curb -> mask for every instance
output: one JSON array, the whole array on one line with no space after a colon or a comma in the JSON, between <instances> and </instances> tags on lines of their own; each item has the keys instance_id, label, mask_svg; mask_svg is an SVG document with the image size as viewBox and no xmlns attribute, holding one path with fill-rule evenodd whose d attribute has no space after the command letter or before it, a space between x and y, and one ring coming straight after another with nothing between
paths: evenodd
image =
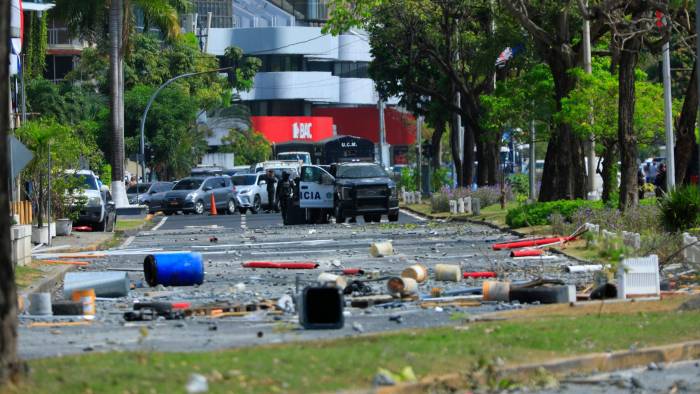
<instances>
[{"instance_id":1,"label":"curb","mask_svg":"<svg viewBox=\"0 0 700 394\"><path fill-rule=\"evenodd\" d=\"M64 265L62 266L58 266L51 270L48 275L33 283L24 290L19 293L20 297L28 296L29 294L47 292L52 292L55 286L62 281L66 273L74 270L78 267L71 265Z\"/></svg>"},{"instance_id":2,"label":"curb","mask_svg":"<svg viewBox=\"0 0 700 394\"><path fill-rule=\"evenodd\" d=\"M407 206L400 207L417 215L433 220L441 220L459 222L466 222L474 224L483 225L501 231L509 233L514 236L524 237L527 235L516 230L512 229L508 227L502 227L498 225L485 221L481 221L467 217L462 216L452 217L439 217L432 215L423 213L413 209Z\"/></svg>"},{"instance_id":3,"label":"curb","mask_svg":"<svg viewBox=\"0 0 700 394\"><path fill-rule=\"evenodd\" d=\"M700 341L690 341L675 344L652 347L634 350L619 351L610 353L597 353L539 363L497 368L491 377L498 381L504 378L520 381L526 380L545 371L559 377L574 373L598 373L646 366L650 363L666 363L690 360L700 358ZM474 382L474 375L469 376L465 373L454 373L437 377L425 378L421 382L402 384L386 387L378 387L373 389L352 391L354 393L366 393L387 394L432 392L436 390L448 392L463 390L467 385ZM488 376L483 376L484 382Z\"/></svg>"},{"instance_id":4,"label":"curb","mask_svg":"<svg viewBox=\"0 0 700 394\"><path fill-rule=\"evenodd\" d=\"M520 237L526 237L530 235L508 227L503 227L487 221L482 221L467 217L461 216L444 218L419 212L407 206L403 206L402 208L415 214L432 220L442 220L458 222L464 222L481 225L484 225L488 227ZM550 248L550 252L554 254L562 255L572 260L582 263L591 263L591 261L585 260L571 255L562 250Z\"/></svg>"}]
</instances>

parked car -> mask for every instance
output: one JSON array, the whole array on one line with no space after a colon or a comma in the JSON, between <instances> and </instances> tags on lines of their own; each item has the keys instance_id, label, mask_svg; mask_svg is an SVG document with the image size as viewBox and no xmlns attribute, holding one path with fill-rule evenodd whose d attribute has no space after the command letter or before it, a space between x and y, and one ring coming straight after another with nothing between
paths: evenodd
<instances>
[{"instance_id":1,"label":"parked car","mask_svg":"<svg viewBox=\"0 0 700 394\"><path fill-rule=\"evenodd\" d=\"M191 177L182 179L174 186L172 190L166 193L163 199L162 206L162 211L167 215L171 215L179 211L188 214L192 213L201 214L211 209L211 198L213 194L216 204L217 210L221 209L232 215L237 208L233 185L229 176L215 176L213 177Z\"/></svg>"},{"instance_id":2,"label":"parked car","mask_svg":"<svg viewBox=\"0 0 700 394\"><path fill-rule=\"evenodd\" d=\"M258 213L264 205L268 202L267 184L264 178L265 174L261 171L260 173L235 175L231 178L236 190L236 194L237 204L241 213L244 213L249 210L254 214Z\"/></svg>"},{"instance_id":3,"label":"parked car","mask_svg":"<svg viewBox=\"0 0 700 394\"><path fill-rule=\"evenodd\" d=\"M139 194L138 195L138 201L135 195L130 197L127 189L127 195L129 198L129 204L135 204L146 205L149 209L149 213L154 213L162 209L162 202L165 194L173 188L175 184L174 182L153 182L147 190Z\"/></svg>"},{"instance_id":4,"label":"parked car","mask_svg":"<svg viewBox=\"0 0 700 394\"><path fill-rule=\"evenodd\" d=\"M90 170L67 170L66 173L80 179L82 184L80 193L85 197L86 205L81 208L78 218L75 224L80 225L88 225L95 231L113 231L117 220L115 204L112 198L109 188L105 186L100 187L96 175Z\"/></svg>"},{"instance_id":5,"label":"parked car","mask_svg":"<svg viewBox=\"0 0 700 394\"><path fill-rule=\"evenodd\" d=\"M139 183L128 187L126 192L128 200L131 205L136 204L137 197L139 197L139 203L143 202L141 201L141 195L147 193L151 186L151 183Z\"/></svg>"}]
</instances>

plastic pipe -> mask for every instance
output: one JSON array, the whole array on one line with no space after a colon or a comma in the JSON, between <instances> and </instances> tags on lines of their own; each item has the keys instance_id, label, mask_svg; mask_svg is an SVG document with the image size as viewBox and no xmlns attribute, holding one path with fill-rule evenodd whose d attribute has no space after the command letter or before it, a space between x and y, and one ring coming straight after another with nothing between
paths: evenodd
<instances>
[{"instance_id":1,"label":"plastic pipe","mask_svg":"<svg viewBox=\"0 0 700 394\"><path fill-rule=\"evenodd\" d=\"M126 272L120 271L111 271L107 272L70 272L65 275L64 284L64 295L66 299L70 299L74 291L94 289L96 297L123 297L127 295L130 287L130 283Z\"/></svg>"},{"instance_id":2,"label":"plastic pipe","mask_svg":"<svg viewBox=\"0 0 700 394\"><path fill-rule=\"evenodd\" d=\"M381 257L393 255L394 253L392 241L386 241L382 242L376 242L371 244L370 247L369 252L372 257Z\"/></svg>"},{"instance_id":3,"label":"plastic pipe","mask_svg":"<svg viewBox=\"0 0 700 394\"><path fill-rule=\"evenodd\" d=\"M570 236L568 237L562 237L542 238L534 239L503 243L497 243L492 246L493 250L512 249L522 248L552 244L562 243L570 241L576 238Z\"/></svg>"},{"instance_id":4,"label":"plastic pipe","mask_svg":"<svg viewBox=\"0 0 700 394\"><path fill-rule=\"evenodd\" d=\"M544 253L544 251L540 249L518 249L520 250L515 250L511 251L511 257L525 257L538 256L542 256Z\"/></svg>"},{"instance_id":5,"label":"plastic pipe","mask_svg":"<svg viewBox=\"0 0 700 394\"><path fill-rule=\"evenodd\" d=\"M603 265L598 265L592 264L594 265L579 265L569 266L565 267L566 272L573 273L586 272L590 272L599 271L603 269Z\"/></svg>"},{"instance_id":6,"label":"plastic pipe","mask_svg":"<svg viewBox=\"0 0 700 394\"><path fill-rule=\"evenodd\" d=\"M496 273L494 272L464 272L463 275L464 278L494 278L496 277Z\"/></svg>"},{"instance_id":7,"label":"plastic pipe","mask_svg":"<svg viewBox=\"0 0 700 394\"><path fill-rule=\"evenodd\" d=\"M365 271L359 268L350 268L346 269L343 269L342 272L343 275L362 275L366 272Z\"/></svg>"},{"instance_id":8,"label":"plastic pipe","mask_svg":"<svg viewBox=\"0 0 700 394\"><path fill-rule=\"evenodd\" d=\"M441 264L437 264L435 267L435 280L440 281L460 281L462 277L461 273L461 269L459 265Z\"/></svg>"},{"instance_id":9,"label":"plastic pipe","mask_svg":"<svg viewBox=\"0 0 700 394\"><path fill-rule=\"evenodd\" d=\"M428 277L428 269L424 266L420 264L414 264L403 270L400 277L411 278L417 281L415 282L421 283L425 281Z\"/></svg>"},{"instance_id":10,"label":"plastic pipe","mask_svg":"<svg viewBox=\"0 0 700 394\"><path fill-rule=\"evenodd\" d=\"M242 264L243 267L248 268L261 268L284 269L313 269L318 268L319 264L312 262L247 262Z\"/></svg>"}]
</instances>

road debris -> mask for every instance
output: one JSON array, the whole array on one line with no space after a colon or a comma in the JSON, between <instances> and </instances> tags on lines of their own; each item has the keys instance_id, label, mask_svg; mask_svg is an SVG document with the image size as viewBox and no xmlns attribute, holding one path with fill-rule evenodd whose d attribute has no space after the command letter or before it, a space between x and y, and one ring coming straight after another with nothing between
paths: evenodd
<instances>
[{"instance_id":1,"label":"road debris","mask_svg":"<svg viewBox=\"0 0 700 394\"><path fill-rule=\"evenodd\" d=\"M151 287L159 285L170 286L189 286L202 284L204 280L204 266L202 260L202 254L188 252L186 253L171 253L153 254L146 256L143 263L145 280Z\"/></svg>"},{"instance_id":2,"label":"road debris","mask_svg":"<svg viewBox=\"0 0 700 394\"><path fill-rule=\"evenodd\" d=\"M440 281L449 281L456 282L460 281L462 277L460 265L442 264L437 264L435 267L435 280Z\"/></svg>"},{"instance_id":3,"label":"road debris","mask_svg":"<svg viewBox=\"0 0 700 394\"><path fill-rule=\"evenodd\" d=\"M309 262L247 262L242 264L243 267L248 268L257 268L280 269L314 269L319 267L319 263Z\"/></svg>"},{"instance_id":4,"label":"road debris","mask_svg":"<svg viewBox=\"0 0 700 394\"><path fill-rule=\"evenodd\" d=\"M97 297L124 297L129 293L130 283L127 273L119 271L110 271L106 272L70 272L65 275L64 280L64 297L71 298L74 291L86 290L93 289Z\"/></svg>"},{"instance_id":5,"label":"road debris","mask_svg":"<svg viewBox=\"0 0 700 394\"><path fill-rule=\"evenodd\" d=\"M394 251L392 241L384 241L380 242L375 242L370 245L369 252L371 256L376 258L390 256L394 254Z\"/></svg>"}]
</instances>

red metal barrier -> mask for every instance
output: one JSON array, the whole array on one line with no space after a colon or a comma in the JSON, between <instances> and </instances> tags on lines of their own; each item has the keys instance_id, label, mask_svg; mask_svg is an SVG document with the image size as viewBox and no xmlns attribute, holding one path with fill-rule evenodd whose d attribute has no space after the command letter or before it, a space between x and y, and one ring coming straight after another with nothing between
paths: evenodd
<instances>
[{"instance_id":1,"label":"red metal barrier","mask_svg":"<svg viewBox=\"0 0 700 394\"><path fill-rule=\"evenodd\" d=\"M247 262L242 264L243 267L248 268L261 268L284 269L313 269L318 268L319 264L312 262Z\"/></svg>"},{"instance_id":2,"label":"red metal barrier","mask_svg":"<svg viewBox=\"0 0 700 394\"><path fill-rule=\"evenodd\" d=\"M463 278L494 278L496 277L496 273L494 272L464 272L463 274Z\"/></svg>"},{"instance_id":3,"label":"red metal barrier","mask_svg":"<svg viewBox=\"0 0 700 394\"><path fill-rule=\"evenodd\" d=\"M536 256L540 256L544 254L544 251L541 249L522 249L518 250L515 250L511 251L511 257L525 257Z\"/></svg>"},{"instance_id":4,"label":"red metal barrier","mask_svg":"<svg viewBox=\"0 0 700 394\"><path fill-rule=\"evenodd\" d=\"M493 250L514 249L544 245L562 243L570 241L576 238L574 237L553 237L551 238L542 238L526 240L504 243L498 243L493 245Z\"/></svg>"}]
</instances>

